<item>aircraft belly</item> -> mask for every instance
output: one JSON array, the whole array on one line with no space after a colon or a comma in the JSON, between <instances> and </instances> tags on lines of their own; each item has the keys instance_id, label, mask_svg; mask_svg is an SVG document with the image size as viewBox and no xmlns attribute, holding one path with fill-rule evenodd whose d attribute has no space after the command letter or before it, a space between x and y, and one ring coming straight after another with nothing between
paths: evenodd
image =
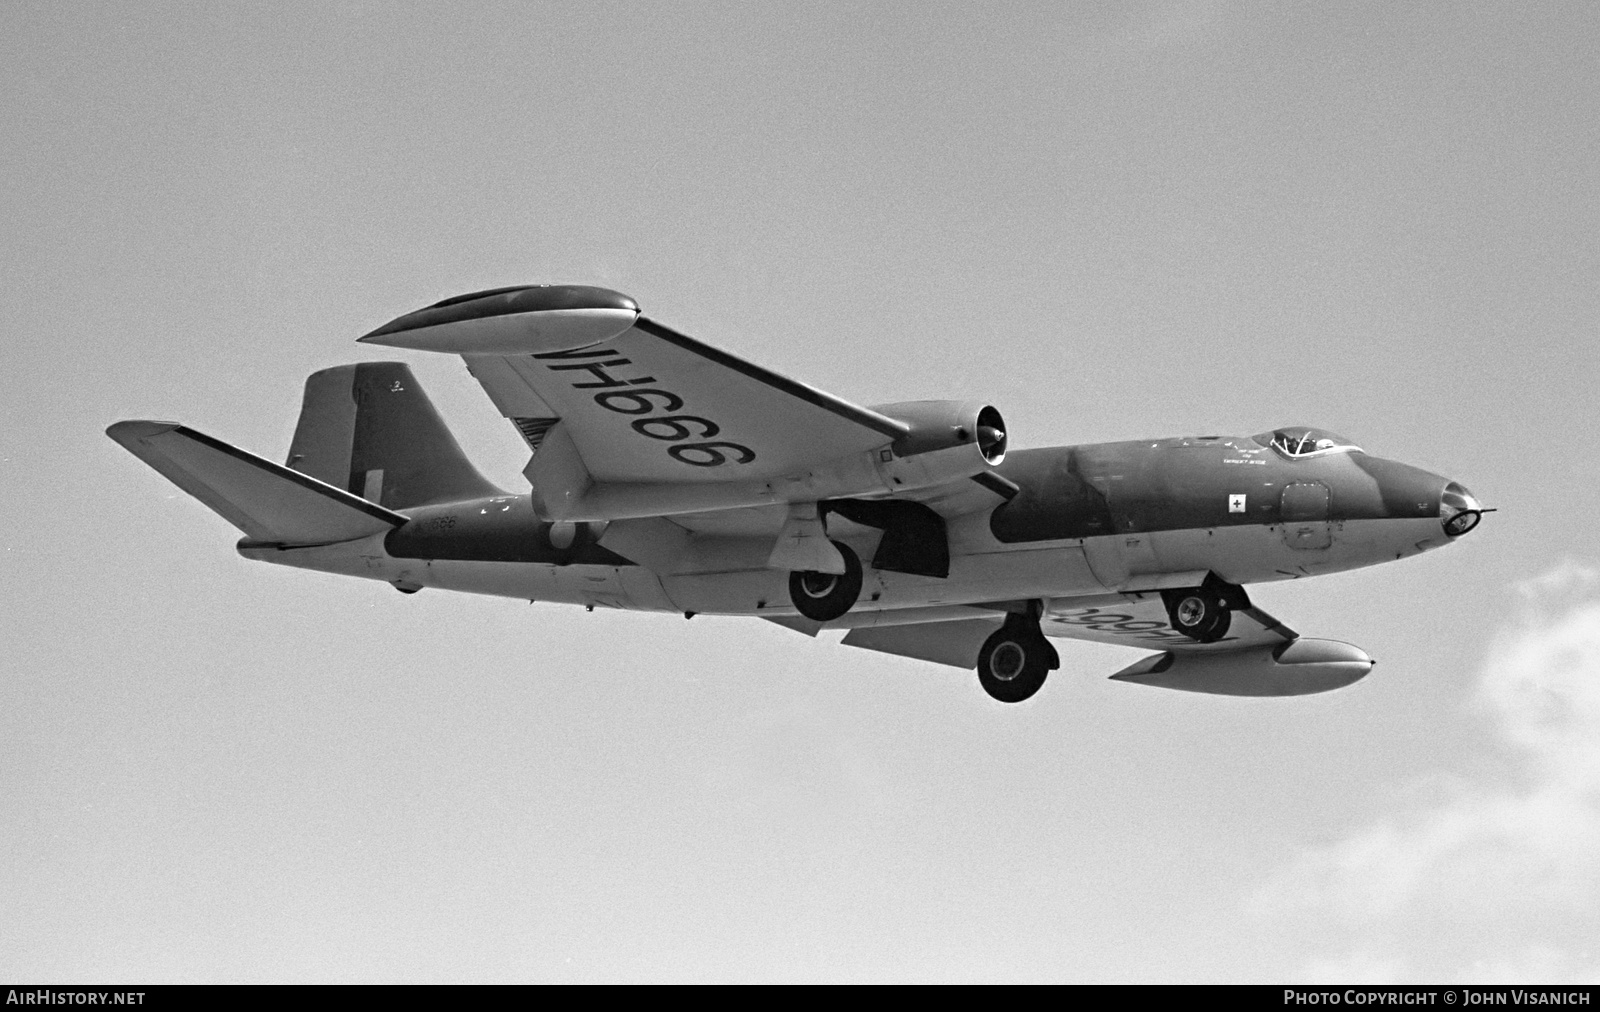
<instances>
[{"instance_id":1,"label":"aircraft belly","mask_svg":"<svg viewBox=\"0 0 1600 1012\"><path fill-rule=\"evenodd\" d=\"M309 548L279 549L268 546L242 546L240 551L246 558L307 569L379 580L413 588L423 587L528 600L642 610L678 611L656 575L644 567L572 564L563 566L535 563L413 559L388 556L381 535L353 542Z\"/></svg>"},{"instance_id":2,"label":"aircraft belly","mask_svg":"<svg viewBox=\"0 0 1600 1012\"><path fill-rule=\"evenodd\" d=\"M960 604L1101 593L1104 589L1091 570L1081 545L1069 545L1027 550L978 553L952 557L949 577L944 579L894 572L869 571L862 593L862 604L886 608L914 607L947 604Z\"/></svg>"},{"instance_id":3,"label":"aircraft belly","mask_svg":"<svg viewBox=\"0 0 1600 1012\"><path fill-rule=\"evenodd\" d=\"M1386 518L1328 521L1325 548L1307 548L1280 524L1226 527L1154 532L1148 536L1156 568L1145 572L1213 571L1223 579L1240 584L1289 579L1355 569L1412 555L1448 542L1436 518L1407 519ZM1146 563L1142 559L1131 567L1136 574ZM1098 556L1091 550L1090 559L1104 557L1103 552Z\"/></svg>"},{"instance_id":4,"label":"aircraft belly","mask_svg":"<svg viewBox=\"0 0 1600 1012\"><path fill-rule=\"evenodd\" d=\"M864 611L982 603L1044 597L1064 597L1105 592L1088 567L1081 547L1075 545L955 556L947 579L867 569L856 610ZM662 581L666 593L679 609L698 613L788 616L795 613L788 594L788 573L780 570L745 569L734 571L663 576Z\"/></svg>"},{"instance_id":5,"label":"aircraft belly","mask_svg":"<svg viewBox=\"0 0 1600 1012\"><path fill-rule=\"evenodd\" d=\"M238 547L239 555L251 560L334 574L389 581L395 577L386 574L381 563L389 558L383 548L384 534L377 534L361 539L329 545L293 548L281 548L269 545L252 545L242 541Z\"/></svg>"},{"instance_id":6,"label":"aircraft belly","mask_svg":"<svg viewBox=\"0 0 1600 1012\"><path fill-rule=\"evenodd\" d=\"M1334 522L1334 554L1358 560L1342 568L1352 568L1411 556L1451 543L1438 518L1431 517L1353 520Z\"/></svg>"},{"instance_id":7,"label":"aircraft belly","mask_svg":"<svg viewBox=\"0 0 1600 1012\"><path fill-rule=\"evenodd\" d=\"M641 610L662 611L682 611L667 593L659 576L644 567L619 567L618 577L627 600L631 602L630 607Z\"/></svg>"},{"instance_id":8,"label":"aircraft belly","mask_svg":"<svg viewBox=\"0 0 1600 1012\"><path fill-rule=\"evenodd\" d=\"M1268 582L1359 568L1410 555L1447 542L1436 519L1331 521L1330 545L1326 550L1309 551L1292 547L1284 536L1283 525L1256 525L1153 532L1084 539L1081 543L954 555L948 579L867 569L857 610L872 611L1090 595L1151 583L1149 578L1168 574L1216 572L1222 579L1241 584ZM663 590L677 609L716 614L792 614L785 571L743 569L735 571L663 577Z\"/></svg>"},{"instance_id":9,"label":"aircraft belly","mask_svg":"<svg viewBox=\"0 0 1600 1012\"><path fill-rule=\"evenodd\" d=\"M481 562L448 560L431 560L423 563L423 570L413 575L415 582L423 586L448 590L524 599L537 602L569 603L590 606L637 610L675 610L655 575L637 566L570 565L562 566L532 563Z\"/></svg>"},{"instance_id":10,"label":"aircraft belly","mask_svg":"<svg viewBox=\"0 0 1600 1012\"><path fill-rule=\"evenodd\" d=\"M795 614L788 595L788 573L766 569L746 569L731 572L690 574L663 577L661 581L666 593L680 610L699 613L739 615L758 614L791 615Z\"/></svg>"},{"instance_id":11,"label":"aircraft belly","mask_svg":"<svg viewBox=\"0 0 1600 1012\"><path fill-rule=\"evenodd\" d=\"M1449 543L1436 518L1384 518L1319 522L1315 532L1306 533L1306 523L1217 527L1121 534L1084 539L1084 554L1095 576L1107 589L1122 589L1153 575L1211 571L1229 582L1243 584L1295 578L1354 569L1412 555Z\"/></svg>"}]
</instances>

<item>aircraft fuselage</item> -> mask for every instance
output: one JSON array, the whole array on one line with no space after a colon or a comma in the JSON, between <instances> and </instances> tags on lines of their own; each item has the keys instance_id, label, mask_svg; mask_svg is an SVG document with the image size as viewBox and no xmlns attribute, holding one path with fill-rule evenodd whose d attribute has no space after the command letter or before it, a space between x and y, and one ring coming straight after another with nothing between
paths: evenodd
<instances>
[{"instance_id":1,"label":"aircraft fuselage","mask_svg":"<svg viewBox=\"0 0 1600 1012\"><path fill-rule=\"evenodd\" d=\"M1238 586L1364 567L1420 553L1454 540L1444 525L1455 511L1481 509L1466 490L1438 475L1343 446L1294 457L1259 437L1206 436L1093 444L1015 451L993 470L1017 487L1010 500L956 517L948 524L949 570L945 578L868 566L858 605L834 626L860 625L875 613L1008 600L1072 598L1194 584L1209 573ZM529 494L426 505L402 510L409 522L386 534L340 545L289 549L241 541L246 558L384 580L406 591L427 587L582 605L678 612L793 617L785 573L765 564L784 505L747 511L747 533L690 534L667 519L555 525L540 519ZM828 536L850 546L863 561L872 559L884 532L834 513L828 516Z\"/></svg>"}]
</instances>

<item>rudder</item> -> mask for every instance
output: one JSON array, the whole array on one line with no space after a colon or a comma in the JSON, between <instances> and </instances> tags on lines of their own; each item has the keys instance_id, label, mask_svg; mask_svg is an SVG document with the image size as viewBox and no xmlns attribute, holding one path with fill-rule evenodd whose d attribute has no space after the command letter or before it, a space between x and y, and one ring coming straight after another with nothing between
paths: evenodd
<instances>
[{"instance_id":1,"label":"rudder","mask_svg":"<svg viewBox=\"0 0 1600 1012\"><path fill-rule=\"evenodd\" d=\"M406 364L393 361L338 366L311 374L306 381L302 407L286 466L390 509L503 494L470 463Z\"/></svg>"}]
</instances>

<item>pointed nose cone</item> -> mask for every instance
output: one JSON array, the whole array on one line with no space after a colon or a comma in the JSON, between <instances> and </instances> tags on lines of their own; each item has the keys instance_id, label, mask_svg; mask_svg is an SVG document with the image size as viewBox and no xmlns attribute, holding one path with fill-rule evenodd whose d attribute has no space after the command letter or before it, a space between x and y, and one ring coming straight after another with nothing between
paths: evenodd
<instances>
[{"instance_id":1,"label":"pointed nose cone","mask_svg":"<svg viewBox=\"0 0 1600 1012\"><path fill-rule=\"evenodd\" d=\"M1485 510L1477 498L1463 485L1452 481L1446 485L1440 497L1440 517L1445 533L1453 538L1466 534L1477 526Z\"/></svg>"}]
</instances>

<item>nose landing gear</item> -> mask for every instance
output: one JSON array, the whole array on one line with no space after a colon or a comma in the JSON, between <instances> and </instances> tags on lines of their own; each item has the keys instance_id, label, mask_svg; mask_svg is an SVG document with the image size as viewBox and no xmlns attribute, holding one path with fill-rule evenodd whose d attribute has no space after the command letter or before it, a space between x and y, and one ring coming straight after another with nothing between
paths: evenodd
<instances>
[{"instance_id":1,"label":"nose landing gear","mask_svg":"<svg viewBox=\"0 0 1600 1012\"><path fill-rule=\"evenodd\" d=\"M1199 588L1162 591L1172 628L1198 642L1209 643L1218 641L1226 635L1230 626L1232 611L1250 607L1242 589L1219 579L1213 573Z\"/></svg>"},{"instance_id":2,"label":"nose landing gear","mask_svg":"<svg viewBox=\"0 0 1600 1012\"><path fill-rule=\"evenodd\" d=\"M980 684L990 696L1001 702L1014 703L1028 699L1040 689L1050 671L1059 667L1059 655L1040 630L1038 614L1010 614L1002 626L986 640L979 654L977 669Z\"/></svg>"}]
</instances>

